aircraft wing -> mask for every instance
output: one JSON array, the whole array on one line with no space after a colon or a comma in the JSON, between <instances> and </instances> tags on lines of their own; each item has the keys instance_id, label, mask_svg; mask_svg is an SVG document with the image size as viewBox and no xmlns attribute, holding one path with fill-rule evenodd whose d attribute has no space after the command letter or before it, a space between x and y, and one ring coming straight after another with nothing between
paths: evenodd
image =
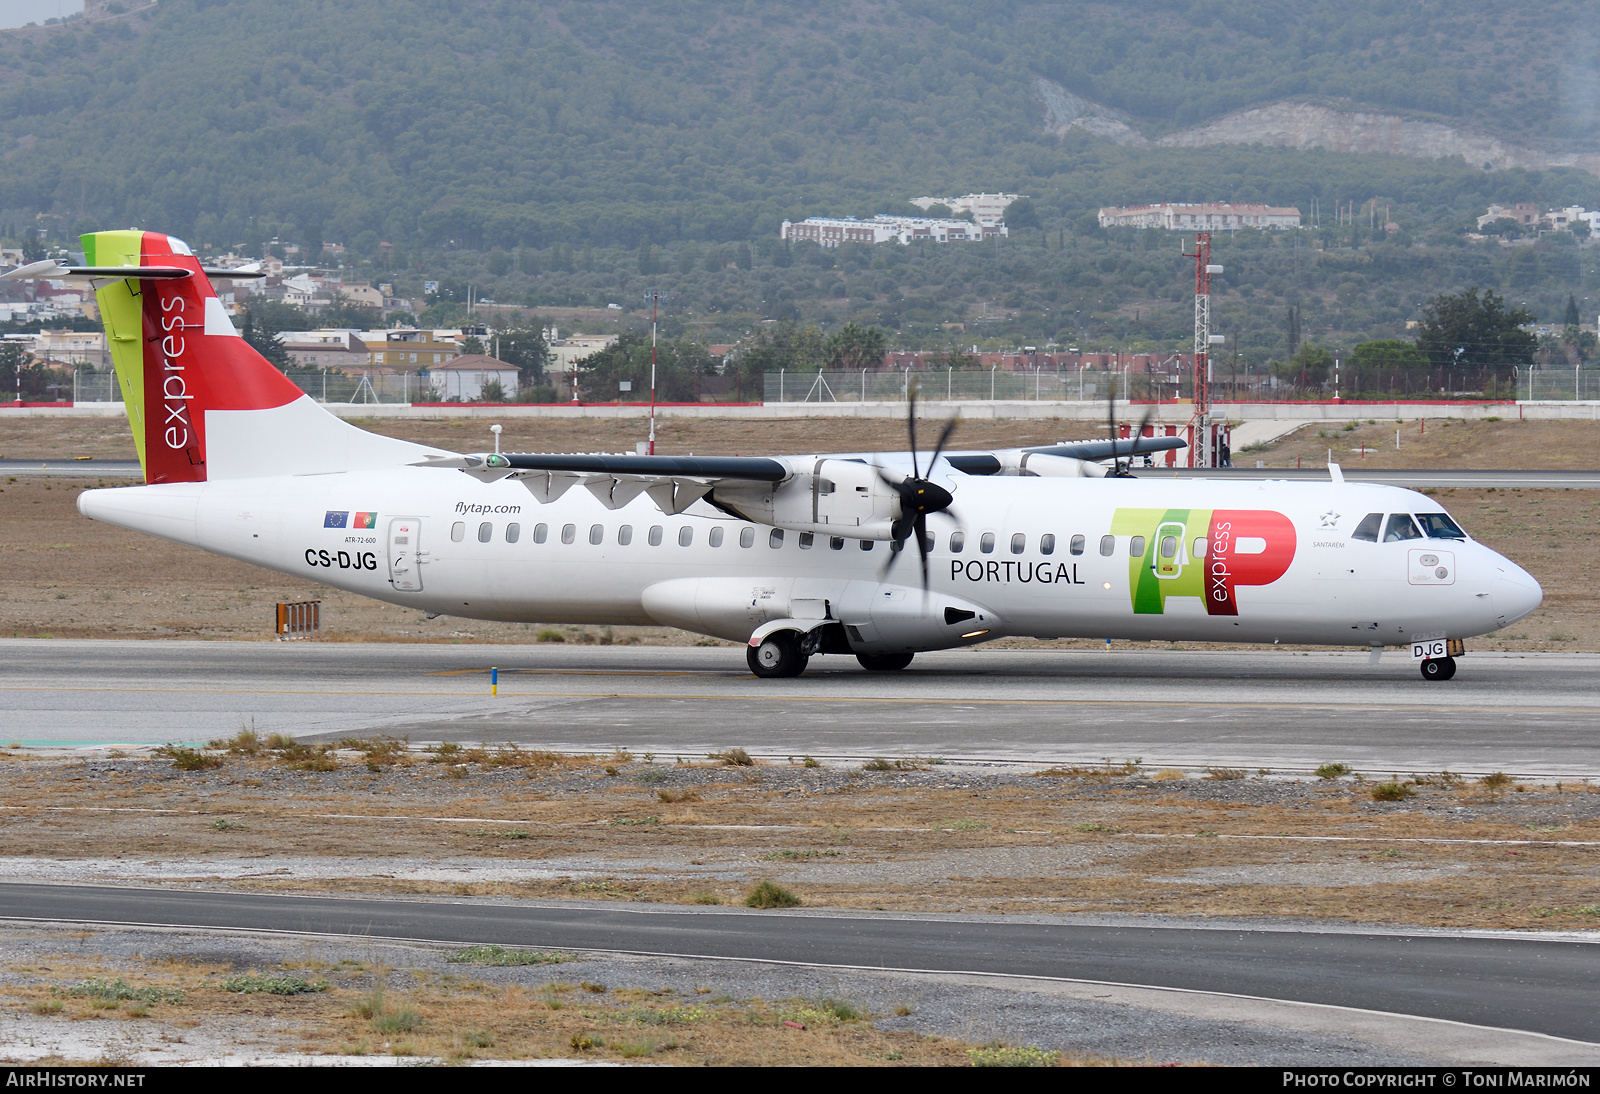
<instances>
[{"instance_id":1,"label":"aircraft wing","mask_svg":"<svg viewBox=\"0 0 1600 1094\"><path fill-rule=\"evenodd\" d=\"M1030 457L1042 456L1089 462L1171 450L1187 447L1187 442L1180 437L1139 437L1114 440L1091 440L997 452L959 452L946 454L944 458L953 468L970 475L995 475L1009 472L1015 474L1018 467L1026 468Z\"/></svg>"},{"instance_id":2,"label":"aircraft wing","mask_svg":"<svg viewBox=\"0 0 1600 1094\"><path fill-rule=\"evenodd\" d=\"M763 457L714 457L587 454L501 454L436 457L421 462L416 466L458 469L486 483L508 478L518 479L542 502L554 501L574 485L582 485L608 508L619 508L645 492L667 514L678 514L719 486L778 484L794 477L796 470L787 461Z\"/></svg>"}]
</instances>

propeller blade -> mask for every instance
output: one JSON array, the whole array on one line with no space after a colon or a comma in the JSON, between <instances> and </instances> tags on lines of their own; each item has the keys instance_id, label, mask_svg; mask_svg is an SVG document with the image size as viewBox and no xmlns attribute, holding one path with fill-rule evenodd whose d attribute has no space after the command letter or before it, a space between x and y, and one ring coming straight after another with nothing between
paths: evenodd
<instances>
[{"instance_id":1,"label":"propeller blade","mask_svg":"<svg viewBox=\"0 0 1600 1094\"><path fill-rule=\"evenodd\" d=\"M917 444L916 390L914 384L908 380L908 429L910 445L910 451L913 464L913 478L921 478L918 461Z\"/></svg>"},{"instance_id":2,"label":"propeller blade","mask_svg":"<svg viewBox=\"0 0 1600 1094\"><path fill-rule=\"evenodd\" d=\"M957 427L958 419L952 416L946 423L940 435L929 465L929 475L933 473L934 467L945 446Z\"/></svg>"},{"instance_id":3,"label":"propeller blade","mask_svg":"<svg viewBox=\"0 0 1600 1094\"><path fill-rule=\"evenodd\" d=\"M918 545L921 568L922 586L925 595L929 589L929 574L928 561L929 551L927 542L926 521L926 515L919 512L914 522L914 532Z\"/></svg>"}]
</instances>

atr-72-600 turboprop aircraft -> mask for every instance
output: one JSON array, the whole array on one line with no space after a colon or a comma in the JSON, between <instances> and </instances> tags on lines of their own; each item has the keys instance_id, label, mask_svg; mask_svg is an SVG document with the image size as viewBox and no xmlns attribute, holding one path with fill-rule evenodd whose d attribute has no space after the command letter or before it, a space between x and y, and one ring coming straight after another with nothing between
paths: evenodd
<instances>
[{"instance_id":1,"label":"atr-72-600 turboprop aircraft","mask_svg":"<svg viewBox=\"0 0 1600 1094\"><path fill-rule=\"evenodd\" d=\"M452 453L364 432L330 415L237 336L209 281L230 271L204 270L181 240L153 233L120 230L83 236L87 265L28 275L93 279L147 485L82 493L83 515L430 613L509 621L668 625L747 644L749 668L763 678L797 675L815 654L852 654L869 670L903 669L915 654L1013 635L1409 647L1427 679L1450 679L1464 639L1507 626L1537 608L1543 591L1523 569L1467 536L1435 500L1404 489L1348 483L1131 479L1094 461L1165 447L1155 438L988 452L935 452L923 467L912 453L721 458ZM914 541L918 559L898 557Z\"/></svg>"}]
</instances>

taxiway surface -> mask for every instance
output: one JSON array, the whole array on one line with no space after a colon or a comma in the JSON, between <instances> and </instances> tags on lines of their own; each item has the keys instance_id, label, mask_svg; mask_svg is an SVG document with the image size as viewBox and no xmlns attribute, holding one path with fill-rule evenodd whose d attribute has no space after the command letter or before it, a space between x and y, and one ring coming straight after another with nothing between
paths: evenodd
<instances>
[{"instance_id":1,"label":"taxiway surface","mask_svg":"<svg viewBox=\"0 0 1600 1094\"><path fill-rule=\"evenodd\" d=\"M759 681L747 673L741 648L85 641L0 639L0 744L75 745L204 741L248 728L318 740L381 733L423 742L501 743L589 752L625 748L688 757L736 746L767 755L932 755L955 759L1058 762L1137 758L1148 764L1302 770L1335 760L1372 772L1440 770L1582 777L1600 774L1600 656L1577 654L1470 654L1450 683L1424 682L1405 652L1389 652L1373 667L1364 653L965 650L922 655L902 673L865 673L848 657L823 657L797 680ZM489 667L499 667L499 697L489 696Z\"/></svg>"},{"instance_id":2,"label":"taxiway surface","mask_svg":"<svg viewBox=\"0 0 1600 1094\"><path fill-rule=\"evenodd\" d=\"M1600 968L1600 946L1587 941L1417 931L1304 931L1080 923L1038 917L977 918L883 914L773 913L608 905L459 902L0 883L0 919L358 935L365 937L774 962L863 969L908 970L1049 978L1216 993L1417 1016L1592 1042L1600 1040L1600 1021L1590 1003Z\"/></svg>"}]
</instances>

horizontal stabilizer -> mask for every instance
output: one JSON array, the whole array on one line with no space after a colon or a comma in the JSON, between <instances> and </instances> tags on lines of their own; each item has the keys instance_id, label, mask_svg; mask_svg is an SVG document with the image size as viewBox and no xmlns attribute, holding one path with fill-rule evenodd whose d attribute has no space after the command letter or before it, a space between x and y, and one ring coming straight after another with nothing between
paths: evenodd
<instances>
[{"instance_id":1,"label":"horizontal stabilizer","mask_svg":"<svg viewBox=\"0 0 1600 1094\"><path fill-rule=\"evenodd\" d=\"M172 280L192 277L192 270L170 266L63 266L52 260L44 260L23 266L0 275L0 280L18 280L39 279L62 280ZM202 273L214 279L255 279L267 276L258 268L241 267L237 269L215 268L202 268Z\"/></svg>"}]
</instances>

